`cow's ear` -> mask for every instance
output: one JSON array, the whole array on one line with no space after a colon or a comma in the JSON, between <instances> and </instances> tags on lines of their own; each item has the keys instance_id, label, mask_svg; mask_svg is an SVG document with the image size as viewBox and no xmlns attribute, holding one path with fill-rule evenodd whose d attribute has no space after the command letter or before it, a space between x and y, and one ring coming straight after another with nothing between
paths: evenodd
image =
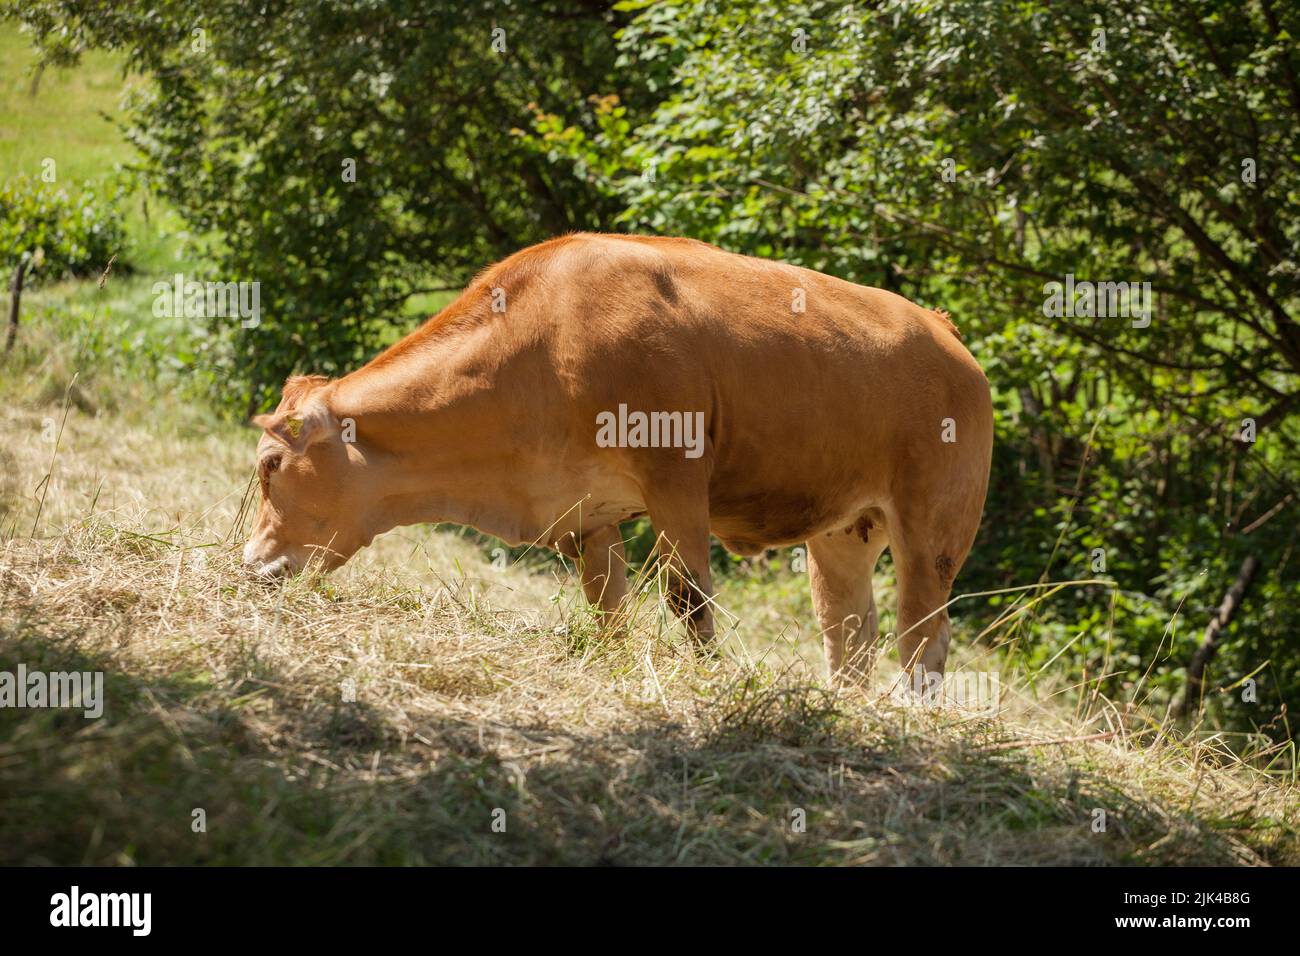
<instances>
[{"instance_id":1,"label":"cow's ear","mask_svg":"<svg viewBox=\"0 0 1300 956\"><path fill-rule=\"evenodd\" d=\"M251 421L299 454L316 442L324 440L339 430L339 424L324 401L310 401L302 409L284 409L274 413L255 416Z\"/></svg>"}]
</instances>

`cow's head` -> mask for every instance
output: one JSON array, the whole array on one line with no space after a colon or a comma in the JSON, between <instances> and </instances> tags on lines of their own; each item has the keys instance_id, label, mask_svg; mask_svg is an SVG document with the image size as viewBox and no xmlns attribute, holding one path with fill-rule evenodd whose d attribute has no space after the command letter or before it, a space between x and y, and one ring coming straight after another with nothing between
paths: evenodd
<instances>
[{"instance_id":1,"label":"cow's head","mask_svg":"<svg viewBox=\"0 0 1300 956\"><path fill-rule=\"evenodd\" d=\"M324 376L296 376L286 381L281 402L273 414L255 416L253 423L265 429L257 448L257 472L261 495L253 531L244 549L244 563L265 575L292 574L311 564L332 571L371 540L365 525L369 505L365 491L366 475L360 452L344 441L340 421L331 407L332 389Z\"/></svg>"}]
</instances>

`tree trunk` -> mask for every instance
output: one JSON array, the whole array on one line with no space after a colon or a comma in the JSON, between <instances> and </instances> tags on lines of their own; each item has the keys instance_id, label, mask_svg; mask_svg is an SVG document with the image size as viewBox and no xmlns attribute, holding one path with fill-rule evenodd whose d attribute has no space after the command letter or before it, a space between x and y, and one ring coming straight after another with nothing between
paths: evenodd
<instances>
[{"instance_id":1,"label":"tree trunk","mask_svg":"<svg viewBox=\"0 0 1300 956\"><path fill-rule=\"evenodd\" d=\"M1219 634L1230 623L1259 567L1259 560L1253 555L1248 555L1241 567L1238 576L1224 597L1221 604L1206 629L1201 643L1197 648L1188 667L1186 688L1179 711L1185 716L1189 714L1199 705L1202 695L1205 669L1216 651Z\"/></svg>"},{"instance_id":2,"label":"tree trunk","mask_svg":"<svg viewBox=\"0 0 1300 956\"><path fill-rule=\"evenodd\" d=\"M27 264L25 261L19 263L14 272L10 288L11 296L8 327L6 336L5 353L8 354L14 346L19 322L20 303Z\"/></svg>"}]
</instances>

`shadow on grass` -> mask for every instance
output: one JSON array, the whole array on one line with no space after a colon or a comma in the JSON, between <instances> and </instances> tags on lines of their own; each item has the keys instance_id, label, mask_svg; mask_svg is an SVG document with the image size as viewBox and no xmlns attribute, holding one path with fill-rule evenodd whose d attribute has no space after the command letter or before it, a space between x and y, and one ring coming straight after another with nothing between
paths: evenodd
<instances>
[{"instance_id":1,"label":"shadow on grass","mask_svg":"<svg viewBox=\"0 0 1300 956\"><path fill-rule=\"evenodd\" d=\"M625 730L589 735L557 726L479 723L442 716L415 716L402 726L362 702L331 701L255 661L234 683L217 684L210 674L127 674L74 649L76 637L29 622L20 635L0 635L0 670L104 671L107 702L102 720L87 720L74 710L0 709L0 864L724 864L1233 863L1241 860L1242 835L1223 823L1132 795L1096 767L985 746L999 733L992 724L957 735L922 731L914 716L847 707L816 687L765 686L741 677L687 719L669 720L650 707ZM1106 832L1093 832L1097 809L1106 813Z\"/></svg>"}]
</instances>

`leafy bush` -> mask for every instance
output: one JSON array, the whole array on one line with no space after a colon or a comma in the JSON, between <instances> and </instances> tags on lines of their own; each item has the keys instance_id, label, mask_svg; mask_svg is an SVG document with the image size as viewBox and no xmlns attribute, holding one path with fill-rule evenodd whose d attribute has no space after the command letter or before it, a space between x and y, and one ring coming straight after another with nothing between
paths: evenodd
<instances>
[{"instance_id":1,"label":"leafy bush","mask_svg":"<svg viewBox=\"0 0 1300 956\"><path fill-rule=\"evenodd\" d=\"M71 198L65 190L50 188L23 176L0 184L0 267L6 278L17 264L25 258L34 266L28 281L99 275L114 255L122 253L125 232L117 208L117 190L110 187L106 195L87 189Z\"/></svg>"}]
</instances>

